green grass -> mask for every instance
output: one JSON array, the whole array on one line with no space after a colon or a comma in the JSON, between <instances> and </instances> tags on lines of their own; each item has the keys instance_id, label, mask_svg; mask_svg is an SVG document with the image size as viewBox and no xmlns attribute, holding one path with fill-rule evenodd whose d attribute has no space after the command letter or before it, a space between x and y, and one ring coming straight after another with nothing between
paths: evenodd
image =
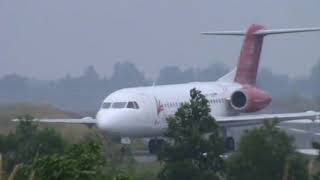
<instances>
[{"instance_id":1,"label":"green grass","mask_svg":"<svg viewBox=\"0 0 320 180\"><path fill-rule=\"evenodd\" d=\"M16 123L11 121L13 119L23 115L29 114L36 118L77 118L81 117L78 114L64 111L57 108L53 106L45 104L41 104L19 103L11 103L9 104L0 104L0 133L5 134L9 132L14 130ZM75 142L79 140L86 134L91 130L84 125L78 124L58 124L40 123L41 128L47 127L51 127L53 128L63 135L63 137L70 141Z\"/></svg>"}]
</instances>

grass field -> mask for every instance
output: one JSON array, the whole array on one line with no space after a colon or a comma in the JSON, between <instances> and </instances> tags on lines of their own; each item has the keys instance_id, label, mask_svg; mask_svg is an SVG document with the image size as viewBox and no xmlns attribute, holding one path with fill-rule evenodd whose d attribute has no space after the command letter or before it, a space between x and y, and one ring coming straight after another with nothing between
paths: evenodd
<instances>
[{"instance_id":1,"label":"grass field","mask_svg":"<svg viewBox=\"0 0 320 180\"><path fill-rule=\"evenodd\" d=\"M53 106L45 104L41 104L19 103L12 103L10 104L0 104L0 133L5 134L15 129L16 123L11 121L13 119L23 115L29 114L36 118L79 118L80 116L78 114L61 110ZM50 124L40 123L40 127L52 127L60 133L69 141L77 141L90 131L90 129L84 125L79 124Z\"/></svg>"}]
</instances>

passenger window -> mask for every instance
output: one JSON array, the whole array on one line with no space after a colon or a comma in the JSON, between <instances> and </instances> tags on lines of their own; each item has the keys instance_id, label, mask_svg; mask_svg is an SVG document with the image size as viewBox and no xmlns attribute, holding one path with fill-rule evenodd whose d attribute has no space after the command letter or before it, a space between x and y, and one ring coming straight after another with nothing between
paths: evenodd
<instances>
[{"instance_id":1,"label":"passenger window","mask_svg":"<svg viewBox=\"0 0 320 180\"><path fill-rule=\"evenodd\" d=\"M125 108L126 102L115 102L112 104L112 108L117 109Z\"/></svg>"},{"instance_id":2,"label":"passenger window","mask_svg":"<svg viewBox=\"0 0 320 180\"><path fill-rule=\"evenodd\" d=\"M103 103L101 108L103 109L107 109L111 107L111 103L109 102L105 102Z\"/></svg>"}]
</instances>

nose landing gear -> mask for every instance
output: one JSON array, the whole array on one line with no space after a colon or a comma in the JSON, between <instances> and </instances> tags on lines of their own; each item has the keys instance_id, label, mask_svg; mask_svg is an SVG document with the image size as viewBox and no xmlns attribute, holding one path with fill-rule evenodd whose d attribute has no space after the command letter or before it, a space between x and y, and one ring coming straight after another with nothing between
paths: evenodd
<instances>
[{"instance_id":1,"label":"nose landing gear","mask_svg":"<svg viewBox=\"0 0 320 180\"><path fill-rule=\"evenodd\" d=\"M232 134L232 130L231 128L221 127L220 130L220 132L223 138L224 138L225 146L227 152L231 152L235 151L236 147L235 146L235 141L232 135L233 133Z\"/></svg>"},{"instance_id":2,"label":"nose landing gear","mask_svg":"<svg viewBox=\"0 0 320 180\"><path fill-rule=\"evenodd\" d=\"M165 143L163 139L150 139L148 143L148 148L150 153L152 154L156 154L160 151L164 144Z\"/></svg>"},{"instance_id":3,"label":"nose landing gear","mask_svg":"<svg viewBox=\"0 0 320 180\"><path fill-rule=\"evenodd\" d=\"M235 141L233 137L227 137L225 140L225 145L227 152L231 152L235 151Z\"/></svg>"}]
</instances>

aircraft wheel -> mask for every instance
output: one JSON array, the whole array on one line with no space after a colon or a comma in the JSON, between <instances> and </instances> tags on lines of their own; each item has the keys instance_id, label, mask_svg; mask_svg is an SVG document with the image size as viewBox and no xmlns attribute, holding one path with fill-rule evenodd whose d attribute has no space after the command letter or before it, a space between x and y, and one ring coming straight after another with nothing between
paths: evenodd
<instances>
[{"instance_id":1,"label":"aircraft wheel","mask_svg":"<svg viewBox=\"0 0 320 180\"><path fill-rule=\"evenodd\" d=\"M161 149L164 143L164 140L162 139L151 139L148 144L149 152L152 154L157 154Z\"/></svg>"},{"instance_id":2,"label":"aircraft wheel","mask_svg":"<svg viewBox=\"0 0 320 180\"><path fill-rule=\"evenodd\" d=\"M233 137L227 137L225 142L227 151L230 152L235 151L235 142Z\"/></svg>"},{"instance_id":3,"label":"aircraft wheel","mask_svg":"<svg viewBox=\"0 0 320 180\"><path fill-rule=\"evenodd\" d=\"M157 153L156 152L156 140L155 139L151 139L148 144L148 148L150 153L153 154Z\"/></svg>"},{"instance_id":4,"label":"aircraft wheel","mask_svg":"<svg viewBox=\"0 0 320 180\"><path fill-rule=\"evenodd\" d=\"M165 140L161 139L159 139L157 145L158 153L161 149L162 150L163 147L165 143Z\"/></svg>"},{"instance_id":5,"label":"aircraft wheel","mask_svg":"<svg viewBox=\"0 0 320 180\"><path fill-rule=\"evenodd\" d=\"M125 145L123 145L120 150L122 156L127 155L125 154L130 154L131 151L129 146Z\"/></svg>"}]
</instances>

